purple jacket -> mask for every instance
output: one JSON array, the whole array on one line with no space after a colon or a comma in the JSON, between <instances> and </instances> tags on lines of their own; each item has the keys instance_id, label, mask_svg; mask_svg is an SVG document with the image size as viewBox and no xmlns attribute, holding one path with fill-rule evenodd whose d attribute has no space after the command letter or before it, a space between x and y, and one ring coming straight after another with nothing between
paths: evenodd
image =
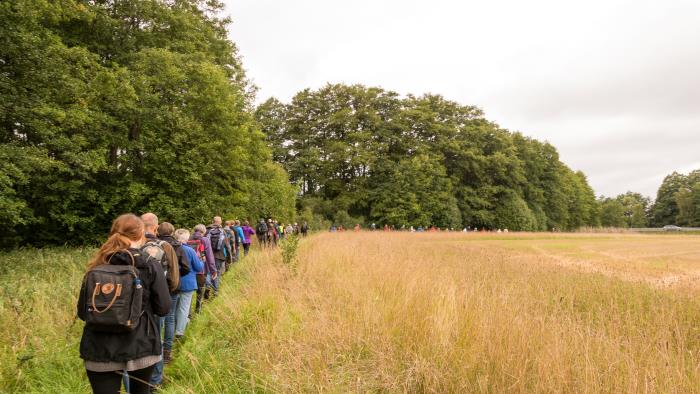
<instances>
[{"instance_id":1,"label":"purple jacket","mask_svg":"<svg viewBox=\"0 0 700 394\"><path fill-rule=\"evenodd\" d=\"M255 235L256 233L254 229L249 226L245 225L241 227L244 235L244 239L243 243L248 244L252 243L251 242L251 235Z\"/></svg>"},{"instance_id":2,"label":"purple jacket","mask_svg":"<svg viewBox=\"0 0 700 394\"><path fill-rule=\"evenodd\" d=\"M204 245L206 261L205 264L205 273L213 273L217 272L215 263L214 256L209 238L203 236L201 232L196 231L191 235L191 239L196 240L200 240Z\"/></svg>"}]
</instances>

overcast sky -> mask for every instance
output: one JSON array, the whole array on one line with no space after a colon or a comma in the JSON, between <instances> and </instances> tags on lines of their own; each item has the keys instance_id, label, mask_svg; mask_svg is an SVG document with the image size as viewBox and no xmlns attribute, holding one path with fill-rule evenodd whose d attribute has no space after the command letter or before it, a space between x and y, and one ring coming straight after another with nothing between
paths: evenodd
<instances>
[{"instance_id":1,"label":"overcast sky","mask_svg":"<svg viewBox=\"0 0 700 394\"><path fill-rule=\"evenodd\" d=\"M234 20L229 33L238 46L248 75L259 88L258 101L274 96L286 102L300 89L321 87L328 82L378 86L404 94L439 93L449 99L483 108L487 118L507 128L551 143L557 147L563 161L573 169L585 171L596 194L614 195L631 190L653 197L665 174L700 168L700 0L591 0L587 1L545 0L479 0L451 1L365 0L343 1L321 0L226 0L228 13Z\"/></svg>"}]
</instances>

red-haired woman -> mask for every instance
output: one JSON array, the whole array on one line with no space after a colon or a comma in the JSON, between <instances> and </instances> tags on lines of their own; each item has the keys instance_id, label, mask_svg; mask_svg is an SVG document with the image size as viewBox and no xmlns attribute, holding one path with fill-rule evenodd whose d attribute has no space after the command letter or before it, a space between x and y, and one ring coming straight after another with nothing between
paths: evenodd
<instances>
[{"instance_id":1,"label":"red-haired woman","mask_svg":"<svg viewBox=\"0 0 700 394\"><path fill-rule=\"evenodd\" d=\"M88 272L104 264L119 265L135 265L142 288L142 313L132 330L124 332L106 332L85 326L80 345L80 354L84 361L88 377L94 393L116 393L120 391L123 373L128 373L130 377L130 393L146 393L150 392L148 382L154 366L162 357L161 342L154 315L163 316L167 314L170 308L171 301L165 276L160 265L140 252L139 248L144 243L144 224L140 218L132 214L120 215L113 223L109 237L89 264ZM78 316L85 321L90 301L85 293L85 281L78 302Z\"/></svg>"}]
</instances>

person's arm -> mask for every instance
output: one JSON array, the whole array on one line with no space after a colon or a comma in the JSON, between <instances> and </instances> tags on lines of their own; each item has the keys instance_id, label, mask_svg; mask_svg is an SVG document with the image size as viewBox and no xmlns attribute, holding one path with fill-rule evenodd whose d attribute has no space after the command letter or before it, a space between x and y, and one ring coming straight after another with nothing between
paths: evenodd
<instances>
[{"instance_id":1,"label":"person's arm","mask_svg":"<svg viewBox=\"0 0 700 394\"><path fill-rule=\"evenodd\" d=\"M168 262L168 266L171 273L171 284L172 288L169 290L174 291L179 287L179 267L177 254L172 246L168 242L163 242L162 245L163 249L165 252L166 259Z\"/></svg>"},{"instance_id":2,"label":"person's arm","mask_svg":"<svg viewBox=\"0 0 700 394\"><path fill-rule=\"evenodd\" d=\"M207 271L212 274L212 278L215 278L217 273L214 256L212 249L210 240L206 237L202 237L202 241L205 247L205 255L206 259Z\"/></svg>"},{"instance_id":3,"label":"person's arm","mask_svg":"<svg viewBox=\"0 0 700 394\"><path fill-rule=\"evenodd\" d=\"M81 286L81 287L77 304L77 315L81 320L85 321L86 315L85 316L86 308L86 303L85 286L86 284L84 279Z\"/></svg>"},{"instance_id":4,"label":"person's arm","mask_svg":"<svg viewBox=\"0 0 700 394\"><path fill-rule=\"evenodd\" d=\"M152 280L150 284L150 301L153 312L158 316L164 316L168 314L171 307L171 299L165 275L160 265L154 261L149 262L152 272Z\"/></svg>"}]
</instances>

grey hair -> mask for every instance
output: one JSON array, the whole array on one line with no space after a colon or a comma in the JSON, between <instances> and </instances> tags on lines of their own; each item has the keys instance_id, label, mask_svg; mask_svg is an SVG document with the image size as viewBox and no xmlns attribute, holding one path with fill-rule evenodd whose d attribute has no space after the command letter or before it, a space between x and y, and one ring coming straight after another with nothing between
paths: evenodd
<instances>
[{"instance_id":1,"label":"grey hair","mask_svg":"<svg viewBox=\"0 0 700 394\"><path fill-rule=\"evenodd\" d=\"M190 237L190 231L186 229L178 229L174 232L174 236L176 240L182 242L186 242Z\"/></svg>"},{"instance_id":2,"label":"grey hair","mask_svg":"<svg viewBox=\"0 0 700 394\"><path fill-rule=\"evenodd\" d=\"M198 231L202 233L206 233L206 226L203 224L198 224L194 227L194 231Z\"/></svg>"}]
</instances>

